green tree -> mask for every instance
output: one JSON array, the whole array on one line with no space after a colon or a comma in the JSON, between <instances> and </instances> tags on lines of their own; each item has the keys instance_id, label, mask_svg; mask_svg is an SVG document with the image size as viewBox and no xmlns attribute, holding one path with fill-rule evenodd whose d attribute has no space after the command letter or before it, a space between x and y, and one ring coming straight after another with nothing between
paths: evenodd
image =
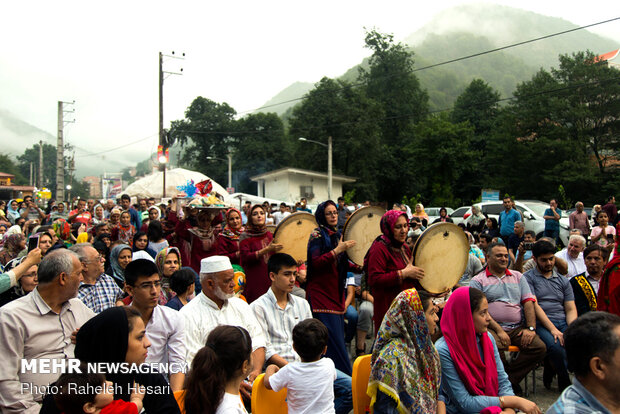
<instances>
[{"instance_id":1,"label":"green tree","mask_svg":"<svg viewBox=\"0 0 620 414\"><path fill-rule=\"evenodd\" d=\"M327 144L328 137L332 136L333 146L333 172L353 176L358 179L355 183L345 186L344 192L354 190L358 199L376 199L380 184L376 172L381 169L379 161L382 149L379 137L381 133L376 121L384 115L379 104L366 96L363 88L355 88L348 82L323 78L305 97L301 104L294 109L289 122L290 126L289 134L294 145L296 166L318 171L327 171L327 151L324 147L308 142L300 142L297 138L302 137ZM334 198L340 195L334 194Z\"/></svg>"},{"instance_id":2,"label":"green tree","mask_svg":"<svg viewBox=\"0 0 620 414\"><path fill-rule=\"evenodd\" d=\"M11 174L15 176L14 180L14 184L19 185L24 185L28 184L28 180L24 177L18 167L12 159L8 155L4 154L0 154L0 172Z\"/></svg>"},{"instance_id":3,"label":"green tree","mask_svg":"<svg viewBox=\"0 0 620 414\"><path fill-rule=\"evenodd\" d=\"M468 122L474 127L475 138L486 137L494 126L495 121L500 111L498 101L500 98L500 94L485 82L480 79L474 79L457 99L452 110L451 119L453 123ZM478 144L483 144L485 139L481 139ZM477 149L483 149L483 145L478 145Z\"/></svg>"},{"instance_id":4,"label":"green tree","mask_svg":"<svg viewBox=\"0 0 620 414\"><path fill-rule=\"evenodd\" d=\"M45 143L43 145L43 184L53 192L56 190L56 159L57 155L56 146ZM28 177L30 173L30 163L32 163L36 166L38 172L39 160L39 145L36 144L31 147L26 149L23 154L17 157L19 170L23 177ZM38 181L38 177L35 181Z\"/></svg>"}]
</instances>

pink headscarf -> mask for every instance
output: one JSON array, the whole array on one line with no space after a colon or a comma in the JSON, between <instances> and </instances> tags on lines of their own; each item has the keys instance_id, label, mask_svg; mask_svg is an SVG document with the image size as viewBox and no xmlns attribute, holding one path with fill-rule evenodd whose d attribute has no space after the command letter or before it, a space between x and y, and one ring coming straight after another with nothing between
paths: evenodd
<instances>
[{"instance_id":1,"label":"pink headscarf","mask_svg":"<svg viewBox=\"0 0 620 414\"><path fill-rule=\"evenodd\" d=\"M382 217L380 223L380 228L383 233L381 237L387 244L391 244L398 248L403 243L398 243L394 241L393 233L394 227L399 217L404 215L407 220L407 213L403 211L399 210L388 210Z\"/></svg>"},{"instance_id":2,"label":"pink headscarf","mask_svg":"<svg viewBox=\"0 0 620 414\"><path fill-rule=\"evenodd\" d=\"M493 345L486 331L479 336L484 357L484 364L482 361L476 339L476 335L470 303L469 287L460 287L454 291L448 300L443 312L441 322L441 329L449 349L455 367L463 383L469 392L473 395L498 396L499 391L498 376Z\"/></svg>"}]
</instances>

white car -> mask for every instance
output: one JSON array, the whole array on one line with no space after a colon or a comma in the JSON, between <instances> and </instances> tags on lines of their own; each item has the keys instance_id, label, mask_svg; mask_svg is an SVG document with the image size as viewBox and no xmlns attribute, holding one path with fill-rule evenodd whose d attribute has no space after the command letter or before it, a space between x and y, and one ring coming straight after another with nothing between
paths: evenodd
<instances>
[{"instance_id":1,"label":"white car","mask_svg":"<svg viewBox=\"0 0 620 414\"><path fill-rule=\"evenodd\" d=\"M535 232L537 236L544 232L545 222L543 218L545 210L549 208L549 204L538 200L523 200L521 201L515 200L516 209L520 212L525 225L525 230L531 230ZM495 217L499 222L499 215L504 209L502 200L475 203L487 217ZM560 242L563 247L568 246L569 230L568 226L560 219Z\"/></svg>"},{"instance_id":2,"label":"white car","mask_svg":"<svg viewBox=\"0 0 620 414\"><path fill-rule=\"evenodd\" d=\"M429 207L424 209L429 218L429 220L428 224L430 225L435 220L439 218L440 217L439 212L441 208L442 207ZM454 211L451 207L446 207L447 212L448 216L452 217L451 216Z\"/></svg>"},{"instance_id":3,"label":"white car","mask_svg":"<svg viewBox=\"0 0 620 414\"><path fill-rule=\"evenodd\" d=\"M471 206L464 206L458 208L450 214L449 214L452 219L454 224L457 224L464 223L467 218L471 215Z\"/></svg>"}]
</instances>

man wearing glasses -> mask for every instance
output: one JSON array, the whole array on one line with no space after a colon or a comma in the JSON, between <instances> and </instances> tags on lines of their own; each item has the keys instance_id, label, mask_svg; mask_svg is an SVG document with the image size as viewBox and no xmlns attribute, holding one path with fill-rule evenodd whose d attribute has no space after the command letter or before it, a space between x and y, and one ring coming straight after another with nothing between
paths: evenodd
<instances>
[{"instance_id":1,"label":"man wearing glasses","mask_svg":"<svg viewBox=\"0 0 620 414\"><path fill-rule=\"evenodd\" d=\"M168 372L161 372L168 376L172 391L182 390L185 376L185 361L186 349L184 341L184 325L183 320L178 311L158 304L161 291L161 280L156 266L153 261L145 259L138 259L129 263L125 270L125 289L132 298L131 306L135 308L141 313L146 329L146 335L151 343L146 360L146 364L163 364L167 366Z\"/></svg>"},{"instance_id":2,"label":"man wearing glasses","mask_svg":"<svg viewBox=\"0 0 620 414\"><path fill-rule=\"evenodd\" d=\"M81 243L73 246L69 249L78 255L82 268L83 281L80 285L78 291L78 298L95 313L99 313L104 310L118 304L122 305L121 298L123 293L112 277L104 273L105 258L99 254L97 250L89 243Z\"/></svg>"}]
</instances>

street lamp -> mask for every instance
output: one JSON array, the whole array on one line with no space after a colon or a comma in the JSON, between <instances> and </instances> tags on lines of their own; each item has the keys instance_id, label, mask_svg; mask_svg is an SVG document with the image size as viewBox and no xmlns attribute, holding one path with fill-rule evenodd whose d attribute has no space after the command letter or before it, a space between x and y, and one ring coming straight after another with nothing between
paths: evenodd
<instances>
[{"instance_id":1,"label":"street lamp","mask_svg":"<svg viewBox=\"0 0 620 414\"><path fill-rule=\"evenodd\" d=\"M228 163L228 188L232 188L232 152L227 153L227 160L222 159L222 158L208 156L207 155L206 160L216 160L227 161Z\"/></svg>"},{"instance_id":2,"label":"street lamp","mask_svg":"<svg viewBox=\"0 0 620 414\"><path fill-rule=\"evenodd\" d=\"M66 189L68 192L68 197L69 206L72 206L71 197L71 191L72 187L69 183L67 186L66 184Z\"/></svg>"},{"instance_id":3,"label":"street lamp","mask_svg":"<svg viewBox=\"0 0 620 414\"><path fill-rule=\"evenodd\" d=\"M328 169L327 173L328 177L328 199L331 200L332 198L332 137L329 135L327 144L317 141L301 137L298 138L299 141L310 142L326 147L327 147L328 151Z\"/></svg>"}]
</instances>

